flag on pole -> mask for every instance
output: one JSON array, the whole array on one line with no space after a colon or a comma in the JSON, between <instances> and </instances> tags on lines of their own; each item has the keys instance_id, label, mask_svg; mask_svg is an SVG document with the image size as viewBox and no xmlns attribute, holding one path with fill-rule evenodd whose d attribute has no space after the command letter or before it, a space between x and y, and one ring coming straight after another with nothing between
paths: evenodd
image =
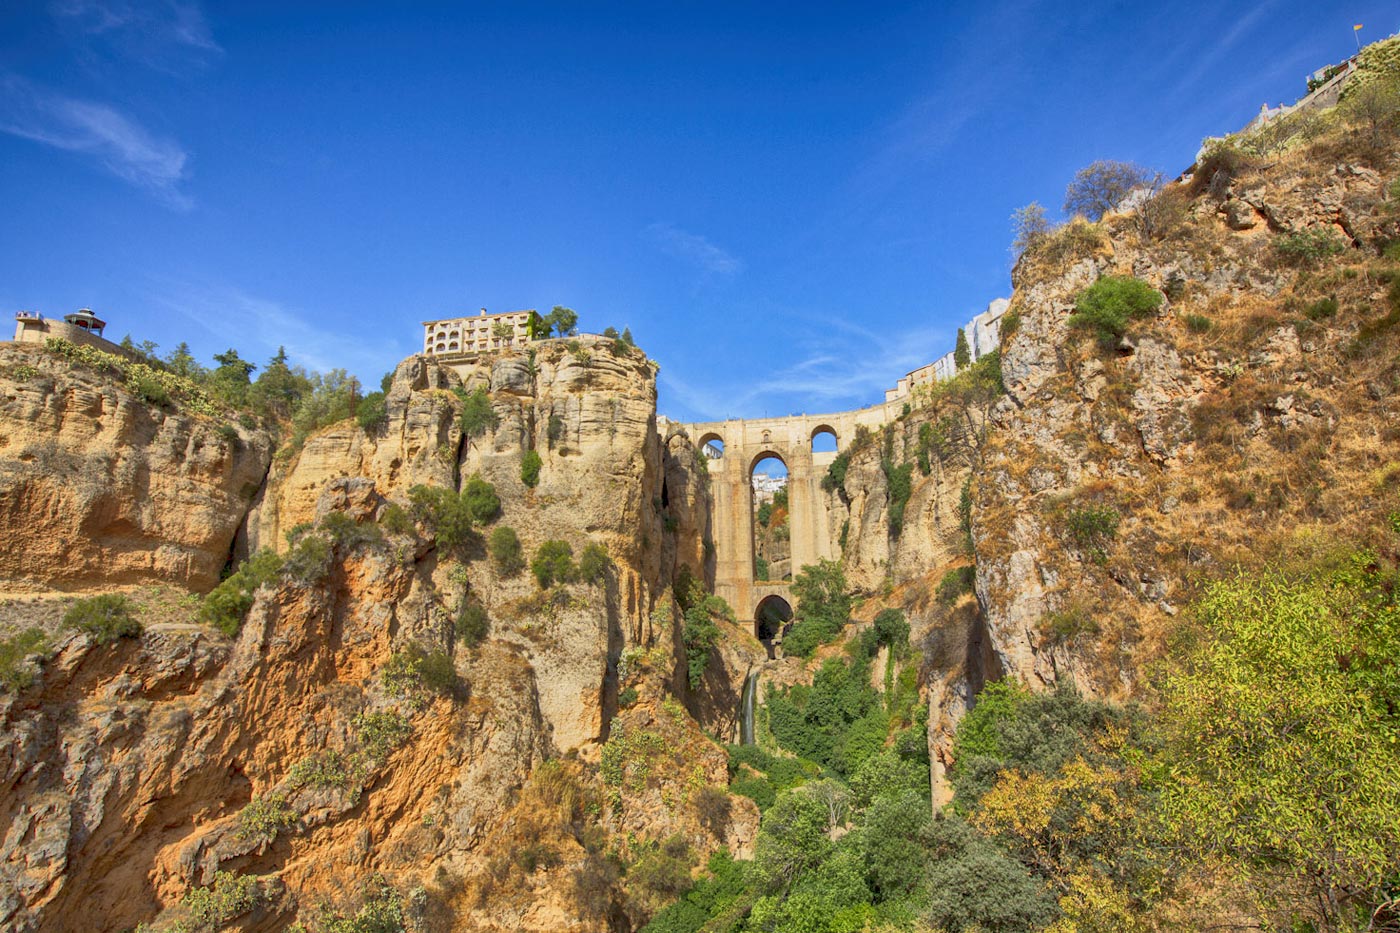
<instances>
[{"instance_id":1,"label":"flag on pole","mask_svg":"<svg viewBox=\"0 0 1400 933\"><path fill-rule=\"evenodd\" d=\"M1354 25L1354 31L1359 31L1363 28L1363 24L1356 24L1358 25Z\"/></svg>"}]
</instances>

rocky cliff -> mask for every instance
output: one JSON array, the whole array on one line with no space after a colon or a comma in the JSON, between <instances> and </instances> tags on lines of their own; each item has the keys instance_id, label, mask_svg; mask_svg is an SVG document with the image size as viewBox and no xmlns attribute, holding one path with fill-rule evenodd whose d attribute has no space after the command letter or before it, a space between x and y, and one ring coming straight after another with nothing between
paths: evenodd
<instances>
[{"instance_id":1,"label":"rocky cliff","mask_svg":"<svg viewBox=\"0 0 1400 933\"><path fill-rule=\"evenodd\" d=\"M40 376L23 372L7 412L51 411L28 434L8 437L4 467L13 476L32 452L57 465L73 462L140 462L126 469L108 468L103 494L163 534L152 496L188 496L174 543L196 551L193 519L206 514L207 553L198 567L88 541L94 557L60 579L76 588L151 581L208 589L238 529L244 555L269 546L249 609L232 639L199 622L197 601L130 590L144 631L106 644L93 635L58 629L32 684L0 697L0 718L10 740L0 758L5 839L0 851L0 920L9 930L124 930L151 921L155 930L208 921L211 901L246 930L279 930L299 916L353 916L359 909L395 909L413 922L460 930L630 929L656 908L644 886L621 885L628 864L646 858L659 839L695 862L719 845L743 853L757 817L748 801L728 799L723 753L668 699L685 664L667 592L679 562L703 563L698 518L665 519L704 504L690 449L664 451L656 430L653 372L641 354L606 341L546 343L457 373L417 357L400 365L388 394L384 424L368 433L350 421L314 433L300 450L279 455L265 485L261 473L271 459L266 435L231 441L216 419L151 410L128 397L110 378L22 350ZM487 527L449 547L421 520L406 520L409 490L419 485L454 490L479 475L496 486L502 510L491 527L510 525L528 557L546 539L568 541L577 556L590 543L605 547L610 560L594 581L560 585L542 591L529 572L504 571L485 555ZM65 491L46 473L5 499L17 529L45 488L62 527L95 527L95 491ZM52 624L65 597L6 603L9 622ZM477 388L487 390L489 425L464 435L459 413ZM536 450L542 467L534 485L522 481L522 459ZM463 619L484 609L487 630L464 633ZM97 561L128 555L105 576ZM619 716L619 681L631 691Z\"/></svg>"}]
</instances>

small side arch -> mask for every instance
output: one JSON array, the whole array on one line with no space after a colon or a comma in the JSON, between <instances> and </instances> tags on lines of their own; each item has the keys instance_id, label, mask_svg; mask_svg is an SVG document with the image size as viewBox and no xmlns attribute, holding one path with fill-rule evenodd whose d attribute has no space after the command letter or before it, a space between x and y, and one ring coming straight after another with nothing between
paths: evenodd
<instances>
[{"instance_id":1,"label":"small side arch","mask_svg":"<svg viewBox=\"0 0 1400 933\"><path fill-rule=\"evenodd\" d=\"M822 424L813 428L810 435L811 450L813 453L836 452L839 447L839 436L833 427L828 424Z\"/></svg>"},{"instance_id":2,"label":"small side arch","mask_svg":"<svg viewBox=\"0 0 1400 933\"><path fill-rule=\"evenodd\" d=\"M714 432L708 432L699 439L699 449L708 458L717 460L724 458L725 446L722 436Z\"/></svg>"}]
</instances>

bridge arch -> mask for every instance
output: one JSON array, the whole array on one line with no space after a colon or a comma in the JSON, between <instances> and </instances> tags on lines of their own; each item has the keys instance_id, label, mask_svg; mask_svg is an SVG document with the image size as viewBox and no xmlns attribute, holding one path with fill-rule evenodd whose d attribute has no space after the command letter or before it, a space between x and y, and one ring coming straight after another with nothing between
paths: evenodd
<instances>
[{"instance_id":1,"label":"bridge arch","mask_svg":"<svg viewBox=\"0 0 1400 933\"><path fill-rule=\"evenodd\" d=\"M736 612L746 616L754 612L764 596L791 592L788 583L754 580L754 509L752 505L753 469L766 456L776 456L788 469L790 568L795 573L805 566L840 556L836 527L828 513L828 498L820 483L834 457L851 442L860 426L873 431L901 416L901 404L889 403L851 411L757 419L733 419L680 425L700 450L713 440L724 445L723 458L709 460L711 526L715 548L714 580L716 593L726 599ZM813 440L830 436L832 442L814 449Z\"/></svg>"},{"instance_id":2,"label":"bridge arch","mask_svg":"<svg viewBox=\"0 0 1400 933\"><path fill-rule=\"evenodd\" d=\"M714 460L722 459L724 455L724 441L722 436L715 432L708 432L699 439L699 448L703 454Z\"/></svg>"},{"instance_id":3,"label":"bridge arch","mask_svg":"<svg viewBox=\"0 0 1400 933\"><path fill-rule=\"evenodd\" d=\"M776 594L770 594L761 599L753 611L755 637L766 647L770 658L775 657L775 644L780 642L793 618L793 608L786 597Z\"/></svg>"},{"instance_id":4,"label":"bridge arch","mask_svg":"<svg viewBox=\"0 0 1400 933\"><path fill-rule=\"evenodd\" d=\"M789 456L786 456L773 447L765 447L751 457L748 466L748 476L750 480L761 462L768 459L774 459L782 463L783 467L790 472Z\"/></svg>"},{"instance_id":5,"label":"bridge arch","mask_svg":"<svg viewBox=\"0 0 1400 933\"><path fill-rule=\"evenodd\" d=\"M815 453L834 453L839 449L840 439L835 429L830 424L822 423L813 428L810 435L811 451Z\"/></svg>"}]
</instances>

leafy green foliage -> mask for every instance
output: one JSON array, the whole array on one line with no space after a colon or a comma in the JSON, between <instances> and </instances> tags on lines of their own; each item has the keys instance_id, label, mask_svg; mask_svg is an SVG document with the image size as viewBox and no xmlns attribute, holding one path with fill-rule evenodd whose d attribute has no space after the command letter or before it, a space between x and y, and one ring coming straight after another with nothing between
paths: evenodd
<instances>
[{"instance_id":1,"label":"leafy green foliage","mask_svg":"<svg viewBox=\"0 0 1400 933\"><path fill-rule=\"evenodd\" d=\"M1108 506L1089 505L1070 510L1066 515L1066 528L1071 539L1094 561L1101 563L1106 559L1108 547L1116 537L1121 517L1118 511Z\"/></svg>"},{"instance_id":2,"label":"leafy green foliage","mask_svg":"<svg viewBox=\"0 0 1400 933\"><path fill-rule=\"evenodd\" d=\"M333 546L347 552L359 546L383 543L383 534L379 527L373 523L357 521L345 512L335 511L327 514L321 521L319 528L330 540Z\"/></svg>"},{"instance_id":3,"label":"leafy green foliage","mask_svg":"<svg viewBox=\"0 0 1400 933\"><path fill-rule=\"evenodd\" d=\"M604 545L596 542L591 542L583 548L578 563L578 577L581 581L595 586L605 582L608 569L612 566L612 562Z\"/></svg>"},{"instance_id":4,"label":"leafy green foliage","mask_svg":"<svg viewBox=\"0 0 1400 933\"><path fill-rule=\"evenodd\" d=\"M1193 854L1226 859L1259 882L1276 873L1302 888L1321 925L1332 930L1354 911L1365 917L1389 895L1400 870L1400 613L1394 568L1363 554L1350 565L1306 579L1288 579L1267 573L1215 583L1199 606L1203 637L1168 675L1163 692L1170 779L1163 800L1170 822Z\"/></svg>"},{"instance_id":5,"label":"leafy green foliage","mask_svg":"<svg viewBox=\"0 0 1400 933\"><path fill-rule=\"evenodd\" d=\"M468 594L464 594L458 608L454 624L454 631L457 638L469 647L473 647L480 643L489 633L489 619L487 611L480 601L473 598Z\"/></svg>"},{"instance_id":6,"label":"leafy green foliage","mask_svg":"<svg viewBox=\"0 0 1400 933\"><path fill-rule=\"evenodd\" d=\"M559 337L570 336L577 332L578 315L571 309L561 306L554 306L550 314L543 318Z\"/></svg>"},{"instance_id":7,"label":"leafy green foliage","mask_svg":"<svg viewBox=\"0 0 1400 933\"><path fill-rule=\"evenodd\" d=\"M275 581L282 567L282 559L269 548L263 548L246 561L232 574L205 596L200 611L200 619L230 637L237 634L253 604L256 590Z\"/></svg>"},{"instance_id":8,"label":"leafy green foliage","mask_svg":"<svg viewBox=\"0 0 1400 933\"><path fill-rule=\"evenodd\" d=\"M686 653L688 681L692 689L698 689L709 662L711 652L720 639L719 619L734 622L734 613L726 601L716 595L705 595L699 585L695 582L689 607L684 610L683 641Z\"/></svg>"},{"instance_id":9,"label":"leafy green foliage","mask_svg":"<svg viewBox=\"0 0 1400 933\"><path fill-rule=\"evenodd\" d=\"M411 642L402 649L392 654L381 672L381 679L389 695L398 697L409 696L421 687L444 696L451 696L456 692L459 682L454 662L450 655L438 648L429 649L415 642Z\"/></svg>"},{"instance_id":10,"label":"leafy green foliage","mask_svg":"<svg viewBox=\"0 0 1400 933\"><path fill-rule=\"evenodd\" d=\"M1076 302L1076 312L1069 317L1070 326L1094 330L1102 343L1111 344L1123 335L1130 321L1153 313L1160 307L1164 299L1161 293L1139 279L1123 276L1103 276L1081 294Z\"/></svg>"},{"instance_id":11,"label":"leafy green foliage","mask_svg":"<svg viewBox=\"0 0 1400 933\"><path fill-rule=\"evenodd\" d=\"M108 593L76 601L63 615L63 625L80 630L91 636L98 645L107 645L121 638L138 637L144 628L134 615L135 606L124 595Z\"/></svg>"},{"instance_id":12,"label":"leafy green foliage","mask_svg":"<svg viewBox=\"0 0 1400 933\"><path fill-rule=\"evenodd\" d=\"M879 694L869 685L869 659L862 657L846 662L839 658L828 658L815 675L811 687L799 684L785 690L770 688L766 704L770 729L780 744L802 758L809 759L845 775L853 773L866 759L883 745L889 722L879 702Z\"/></svg>"},{"instance_id":13,"label":"leafy green foliage","mask_svg":"<svg viewBox=\"0 0 1400 933\"><path fill-rule=\"evenodd\" d=\"M263 902L264 894L256 878L225 871L216 871L212 885L191 889L185 896L184 903L189 912L189 919L196 930L220 931L231 921L253 910Z\"/></svg>"},{"instance_id":14,"label":"leafy green foliage","mask_svg":"<svg viewBox=\"0 0 1400 933\"><path fill-rule=\"evenodd\" d=\"M555 539L544 541L538 548L530 566L541 589L548 589L556 583L571 583L576 578L577 570L573 560L573 550L567 542Z\"/></svg>"},{"instance_id":15,"label":"leafy green foliage","mask_svg":"<svg viewBox=\"0 0 1400 933\"><path fill-rule=\"evenodd\" d=\"M1042 929L1056 916L1055 904L1044 884L1031 877L1027 869L994 844L982 837L955 816L932 821L927 843L929 866L927 884L930 895L927 917L931 923L952 933L992 930L1019 933Z\"/></svg>"},{"instance_id":16,"label":"leafy green foliage","mask_svg":"<svg viewBox=\"0 0 1400 933\"><path fill-rule=\"evenodd\" d=\"M469 502L467 496L446 488L415 485L408 490L410 513L441 546L449 550L456 550L473 539L473 508L481 508L480 503Z\"/></svg>"},{"instance_id":17,"label":"leafy green foliage","mask_svg":"<svg viewBox=\"0 0 1400 933\"><path fill-rule=\"evenodd\" d=\"M1304 313L1307 318L1314 321L1320 321L1334 317L1340 308L1335 296L1328 296L1317 300L1309 304Z\"/></svg>"},{"instance_id":18,"label":"leafy green foliage","mask_svg":"<svg viewBox=\"0 0 1400 933\"><path fill-rule=\"evenodd\" d=\"M804 567L793 581L792 591L797 600L797 616L798 620L784 638L783 647L786 654L809 658L817 647L835 637L848 622L850 610L850 600L842 567L839 561L821 560L817 564Z\"/></svg>"},{"instance_id":19,"label":"leafy green foliage","mask_svg":"<svg viewBox=\"0 0 1400 933\"><path fill-rule=\"evenodd\" d=\"M522 546L517 534L511 526L500 525L493 529L487 543L488 553L497 572L504 577L514 576L524 569L525 563Z\"/></svg>"},{"instance_id":20,"label":"leafy green foliage","mask_svg":"<svg viewBox=\"0 0 1400 933\"><path fill-rule=\"evenodd\" d=\"M828 492L833 492L844 488L844 484L849 465L850 453L848 451L839 453L834 457L821 481L822 489Z\"/></svg>"},{"instance_id":21,"label":"leafy green foliage","mask_svg":"<svg viewBox=\"0 0 1400 933\"><path fill-rule=\"evenodd\" d=\"M359 898L359 906L354 913L348 915L323 908L319 913L316 927L317 933L405 933L407 927L402 897L381 876L375 876L366 885Z\"/></svg>"},{"instance_id":22,"label":"leafy green foliage","mask_svg":"<svg viewBox=\"0 0 1400 933\"><path fill-rule=\"evenodd\" d=\"M460 495L465 510L472 522L479 525L489 523L501 514L501 503L494 486L475 472L463 485Z\"/></svg>"},{"instance_id":23,"label":"leafy green foliage","mask_svg":"<svg viewBox=\"0 0 1400 933\"><path fill-rule=\"evenodd\" d=\"M490 397L486 388L480 387L469 393L459 387L455 393L461 405L461 409L458 419L459 428L467 438L478 438L490 431L495 431L499 425L499 419L493 409Z\"/></svg>"},{"instance_id":24,"label":"leafy green foliage","mask_svg":"<svg viewBox=\"0 0 1400 933\"><path fill-rule=\"evenodd\" d=\"M1312 228L1278 236L1274 242L1274 248L1281 261L1288 265L1297 266L1310 266L1322 259L1342 253L1347 249L1347 245L1326 228Z\"/></svg>"},{"instance_id":25,"label":"leafy green foliage","mask_svg":"<svg viewBox=\"0 0 1400 933\"><path fill-rule=\"evenodd\" d=\"M972 565L953 568L945 572L939 583L936 591L939 602L946 606L953 604L964 595L973 591L975 579L976 568Z\"/></svg>"},{"instance_id":26,"label":"leafy green foliage","mask_svg":"<svg viewBox=\"0 0 1400 933\"><path fill-rule=\"evenodd\" d=\"M873 621L873 629L880 645L888 647L893 657L900 657L907 651L910 627L903 610L896 608L889 608L878 613Z\"/></svg>"},{"instance_id":27,"label":"leafy green foliage","mask_svg":"<svg viewBox=\"0 0 1400 933\"><path fill-rule=\"evenodd\" d=\"M538 452L534 450L527 450L522 457L520 472L521 481L529 488L535 488L538 484L542 464L542 460Z\"/></svg>"},{"instance_id":28,"label":"leafy green foliage","mask_svg":"<svg viewBox=\"0 0 1400 933\"><path fill-rule=\"evenodd\" d=\"M330 570L333 554L331 543L325 538L315 535L308 535L300 540L288 553L282 565L282 572L288 578L304 585L312 585L322 580Z\"/></svg>"},{"instance_id":29,"label":"leafy green foliage","mask_svg":"<svg viewBox=\"0 0 1400 933\"><path fill-rule=\"evenodd\" d=\"M387 421L387 408L385 394L381 392L372 392L360 400L355 410L355 419L362 430L373 433L379 431Z\"/></svg>"},{"instance_id":30,"label":"leafy green foliage","mask_svg":"<svg viewBox=\"0 0 1400 933\"><path fill-rule=\"evenodd\" d=\"M274 793L255 798L247 804L239 814L234 834L235 838L242 840L251 840L264 843L273 841L282 830L296 826L298 816L282 793Z\"/></svg>"},{"instance_id":31,"label":"leafy green foliage","mask_svg":"<svg viewBox=\"0 0 1400 933\"><path fill-rule=\"evenodd\" d=\"M399 712L391 711L368 712L358 715L354 721L358 739L363 749L373 758L382 761L412 736L413 727Z\"/></svg>"},{"instance_id":32,"label":"leafy green foliage","mask_svg":"<svg viewBox=\"0 0 1400 933\"><path fill-rule=\"evenodd\" d=\"M0 640L0 690L15 692L26 689L33 684L35 673L27 660L31 655L40 654L47 649L47 637L44 631L37 627L32 627Z\"/></svg>"},{"instance_id":33,"label":"leafy green foliage","mask_svg":"<svg viewBox=\"0 0 1400 933\"><path fill-rule=\"evenodd\" d=\"M965 331L961 327L957 329L954 356L955 370L960 371L966 368L972 361L971 352Z\"/></svg>"}]
</instances>

